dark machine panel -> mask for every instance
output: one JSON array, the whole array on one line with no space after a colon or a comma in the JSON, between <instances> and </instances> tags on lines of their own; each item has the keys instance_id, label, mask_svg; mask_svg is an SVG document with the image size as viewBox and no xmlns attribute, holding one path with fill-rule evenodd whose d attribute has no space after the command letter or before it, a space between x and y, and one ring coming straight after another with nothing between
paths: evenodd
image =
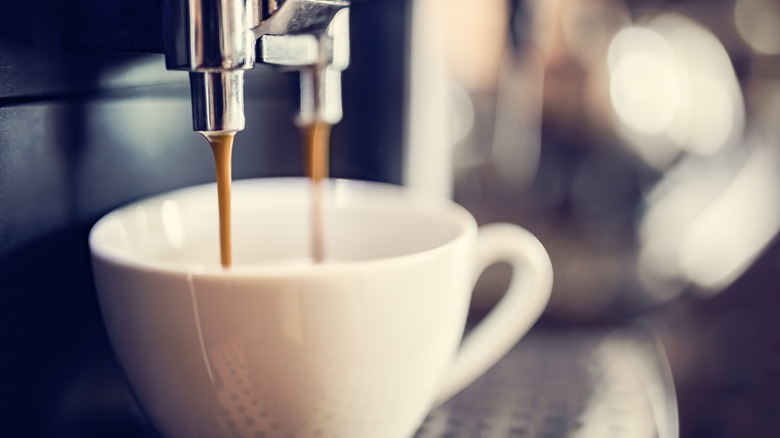
<instances>
[{"instance_id":1,"label":"dark machine panel","mask_svg":"<svg viewBox=\"0 0 780 438\"><path fill-rule=\"evenodd\" d=\"M136 436L139 415L111 352L102 325L93 288L87 244L88 229L104 212L132 200L178 187L214 181L213 159L203 136L193 132L187 73L166 71L162 53L161 5L159 0L105 2L94 0L24 2L0 0L0 346L0 435L11 437L107 437ZM343 74L344 120L333 130L332 176L399 182L401 173L407 33L406 3L402 1L357 1L351 10L351 66ZM234 178L303 175L302 145L294 119L297 103L297 75L260 65L246 74L246 129L237 135L234 156Z\"/></svg>"}]
</instances>

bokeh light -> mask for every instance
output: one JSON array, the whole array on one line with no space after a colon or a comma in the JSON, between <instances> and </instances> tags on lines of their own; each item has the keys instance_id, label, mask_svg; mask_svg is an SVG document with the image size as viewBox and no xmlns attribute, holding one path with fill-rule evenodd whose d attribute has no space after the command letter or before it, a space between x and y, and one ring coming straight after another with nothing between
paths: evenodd
<instances>
[{"instance_id":1,"label":"bokeh light","mask_svg":"<svg viewBox=\"0 0 780 438\"><path fill-rule=\"evenodd\" d=\"M771 55L780 54L780 3L774 0L737 0L734 15L736 27L740 35L749 46L758 53Z\"/></svg>"},{"instance_id":2,"label":"bokeh light","mask_svg":"<svg viewBox=\"0 0 780 438\"><path fill-rule=\"evenodd\" d=\"M619 32L611 42L607 59L610 75L610 97L615 115L620 123L622 137L652 166L659 169L667 168L683 153L709 157L740 139L744 123L745 112L742 93L729 57L719 40L709 30L690 19L675 13L665 13Z\"/></svg>"}]
</instances>

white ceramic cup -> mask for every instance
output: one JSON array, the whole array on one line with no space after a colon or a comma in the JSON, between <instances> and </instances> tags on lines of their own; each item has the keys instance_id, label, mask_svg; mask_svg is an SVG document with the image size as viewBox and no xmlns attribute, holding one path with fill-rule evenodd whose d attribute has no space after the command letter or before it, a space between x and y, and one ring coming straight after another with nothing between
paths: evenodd
<instances>
[{"instance_id":1,"label":"white ceramic cup","mask_svg":"<svg viewBox=\"0 0 780 438\"><path fill-rule=\"evenodd\" d=\"M397 186L351 181L329 181L324 191L325 263L310 262L310 187L305 179L238 180L233 186L233 267L226 270L219 265L217 198L214 185L192 187L144 200L109 213L94 226L90 238L95 278L103 317L113 348L143 409L163 435L170 438L221 437L307 438L312 437L399 438L412 436L431 408L472 382L511 348L539 318L548 301L552 283L551 263L541 244L523 228L503 223L478 229L475 220L465 209L448 200L424 198ZM464 339L463 334L474 281L486 266L501 261L510 263L516 271L505 297Z\"/></svg>"}]
</instances>

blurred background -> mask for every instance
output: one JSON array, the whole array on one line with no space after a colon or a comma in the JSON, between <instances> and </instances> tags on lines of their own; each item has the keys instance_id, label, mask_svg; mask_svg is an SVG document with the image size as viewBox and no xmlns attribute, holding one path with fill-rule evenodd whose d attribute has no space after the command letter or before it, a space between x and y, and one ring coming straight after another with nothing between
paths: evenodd
<instances>
[{"instance_id":1,"label":"blurred background","mask_svg":"<svg viewBox=\"0 0 780 438\"><path fill-rule=\"evenodd\" d=\"M452 7L454 28L481 29L494 39L477 40L472 33L460 33L449 47L455 133L455 198L475 212L482 222L509 221L521 223L538 235L550 252L556 276L553 299L543 322L552 325L602 326L621 319L646 322L660 337L671 366L678 400L680 435L684 437L774 436L780 431L779 330L776 314L780 304L777 233L780 224L777 111L778 101L780 2L770 0L682 1L561 0L522 3L508 7L504 2L483 2L480 10ZM506 280L507 273L499 270L487 274L484 298ZM489 32L505 25L506 33Z\"/></svg>"},{"instance_id":2,"label":"blurred background","mask_svg":"<svg viewBox=\"0 0 780 438\"><path fill-rule=\"evenodd\" d=\"M536 234L551 254L556 277L553 299L529 345L574 350L572 342L559 340L638 324L660 343L654 354L673 379L672 395L682 437L779 436L780 425L780 246L775 239L780 225L780 55L780 2L774 0L487 0L355 0L351 8L351 65L344 73L344 120L333 129L332 176L403 184L456 199L483 223L506 221L521 224ZM0 435L33 437L154 436L133 402L105 337L93 288L86 239L89 228L104 212L135 199L177 187L213 181L213 164L204 139L192 131L186 73L164 70L160 1L110 2L88 0L20 2L0 0L0 345ZM297 75L260 65L247 74L247 129L236 137L235 178L301 175L303 167L299 135L293 121L297 103ZM475 318L498 299L509 277L507 266L493 266L480 280L474 300ZM548 436L577 436L588 411L586 403L570 416L579 420L578 432ZM613 436L674 436L657 431Z\"/></svg>"}]
</instances>

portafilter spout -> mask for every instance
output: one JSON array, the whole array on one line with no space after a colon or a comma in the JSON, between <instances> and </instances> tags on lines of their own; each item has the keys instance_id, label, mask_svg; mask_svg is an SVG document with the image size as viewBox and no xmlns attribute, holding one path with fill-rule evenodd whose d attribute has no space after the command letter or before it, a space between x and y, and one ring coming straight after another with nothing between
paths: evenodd
<instances>
[{"instance_id":1,"label":"portafilter spout","mask_svg":"<svg viewBox=\"0 0 780 438\"><path fill-rule=\"evenodd\" d=\"M349 63L349 46L348 1L342 0L165 0L166 45L165 50L167 69L189 71L192 103L193 130L207 134L242 131L245 126L244 103L244 71L253 68L256 61L301 71L301 109L298 119L300 124L320 120L331 124L339 121L342 115L340 76Z\"/></svg>"}]
</instances>

